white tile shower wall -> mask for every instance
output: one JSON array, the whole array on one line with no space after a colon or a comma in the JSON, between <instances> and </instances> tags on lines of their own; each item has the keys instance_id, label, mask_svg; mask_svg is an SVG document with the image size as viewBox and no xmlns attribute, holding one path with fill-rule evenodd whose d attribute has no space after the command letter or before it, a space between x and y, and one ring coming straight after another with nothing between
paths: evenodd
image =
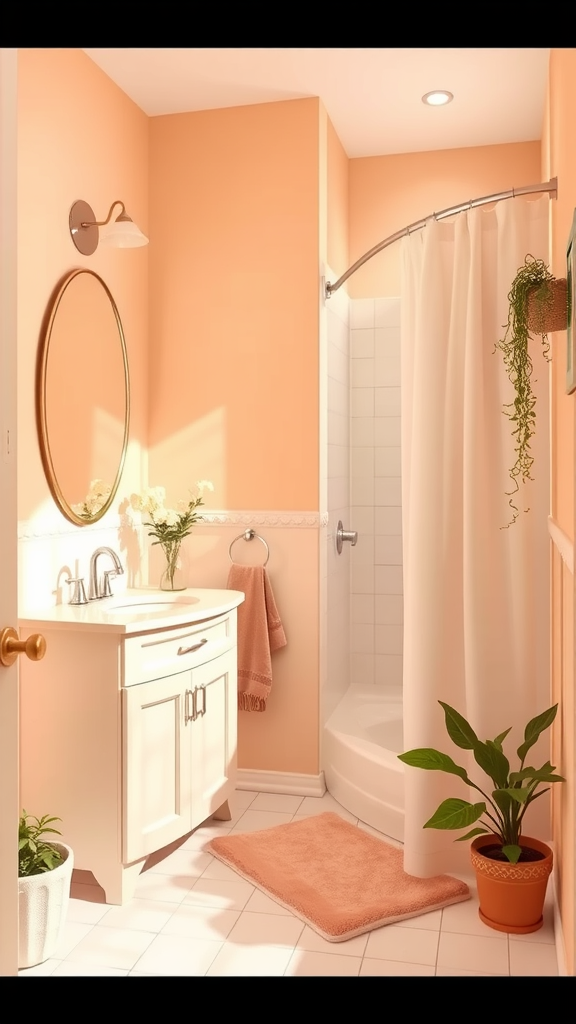
<instances>
[{"instance_id":1,"label":"white tile shower wall","mask_svg":"<svg viewBox=\"0 0 576 1024\"><path fill-rule=\"evenodd\" d=\"M326 669L321 689L320 715L322 727L344 694L349 684L350 623L349 608L349 592L350 552L348 544L339 557L336 551L335 537L338 520L342 520L344 528L348 528L350 516L350 357L349 302L345 289L341 288L325 303L326 327L326 380L325 429L320 431L321 442L326 445L327 505L329 524L326 537L326 640L325 657ZM326 278L333 281L338 275L326 270Z\"/></svg>"},{"instance_id":2,"label":"white tile shower wall","mask_svg":"<svg viewBox=\"0 0 576 1024\"><path fill-rule=\"evenodd\" d=\"M403 602L401 504L400 417L400 298L393 297L373 300L352 300L350 304L351 385L350 400L351 529L358 530L358 544L351 550L350 607L350 681L356 684L375 685L379 688L396 687L402 684Z\"/></svg>"}]
</instances>

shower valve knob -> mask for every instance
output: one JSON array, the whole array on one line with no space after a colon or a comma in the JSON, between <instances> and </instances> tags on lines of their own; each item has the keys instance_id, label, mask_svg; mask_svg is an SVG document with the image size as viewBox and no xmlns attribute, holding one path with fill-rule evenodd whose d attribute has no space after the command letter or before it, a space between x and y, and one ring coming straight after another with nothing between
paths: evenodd
<instances>
[{"instance_id":1,"label":"shower valve knob","mask_svg":"<svg viewBox=\"0 0 576 1024\"><path fill-rule=\"evenodd\" d=\"M350 542L352 546L356 545L358 537L358 533L355 531L344 530L342 522L338 521L336 536L336 545L338 554L342 553L343 542L345 541Z\"/></svg>"}]
</instances>

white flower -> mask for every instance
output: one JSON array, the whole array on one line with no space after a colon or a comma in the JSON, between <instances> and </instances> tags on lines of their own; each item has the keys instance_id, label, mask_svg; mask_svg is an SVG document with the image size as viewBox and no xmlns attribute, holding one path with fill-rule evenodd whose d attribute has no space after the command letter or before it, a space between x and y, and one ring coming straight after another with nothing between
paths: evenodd
<instances>
[{"instance_id":1,"label":"white flower","mask_svg":"<svg viewBox=\"0 0 576 1024\"><path fill-rule=\"evenodd\" d=\"M204 489L207 489L214 492L214 486L212 482L208 480L199 480L196 485L200 495L203 493Z\"/></svg>"},{"instance_id":2,"label":"white flower","mask_svg":"<svg viewBox=\"0 0 576 1024\"><path fill-rule=\"evenodd\" d=\"M132 507L139 511L151 514L156 510L163 507L165 498L165 489L162 487L156 487L154 488L146 488L142 494L131 496L131 503Z\"/></svg>"},{"instance_id":3,"label":"white flower","mask_svg":"<svg viewBox=\"0 0 576 1024\"><path fill-rule=\"evenodd\" d=\"M168 514L165 508L161 507L158 507L150 511L151 519L155 525L162 525L167 523L167 518Z\"/></svg>"},{"instance_id":4,"label":"white flower","mask_svg":"<svg viewBox=\"0 0 576 1024\"><path fill-rule=\"evenodd\" d=\"M94 496L107 498L111 492L111 486L102 480L99 479L91 481L89 490L88 497Z\"/></svg>"},{"instance_id":5,"label":"white flower","mask_svg":"<svg viewBox=\"0 0 576 1024\"><path fill-rule=\"evenodd\" d=\"M168 509L166 512L166 517L164 521L168 527L177 525L180 521L180 517L176 511L172 509Z\"/></svg>"}]
</instances>

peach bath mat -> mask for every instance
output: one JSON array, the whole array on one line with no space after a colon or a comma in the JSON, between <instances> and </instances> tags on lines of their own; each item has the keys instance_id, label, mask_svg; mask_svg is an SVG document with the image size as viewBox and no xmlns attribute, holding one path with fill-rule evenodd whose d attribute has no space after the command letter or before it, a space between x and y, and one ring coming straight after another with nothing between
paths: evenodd
<instances>
[{"instance_id":1,"label":"peach bath mat","mask_svg":"<svg viewBox=\"0 0 576 1024\"><path fill-rule=\"evenodd\" d=\"M343 941L379 927L423 914L470 898L467 884L446 875L423 879L410 876L403 871L403 852L330 812L326 812L317 816L259 831L213 839L205 848L240 875L304 921L326 940L333 942Z\"/></svg>"}]
</instances>

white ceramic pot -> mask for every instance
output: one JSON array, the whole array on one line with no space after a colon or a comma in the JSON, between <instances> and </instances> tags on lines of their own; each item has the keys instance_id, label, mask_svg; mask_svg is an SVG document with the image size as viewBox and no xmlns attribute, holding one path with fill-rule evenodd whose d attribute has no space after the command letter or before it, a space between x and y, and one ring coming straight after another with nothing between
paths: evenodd
<instances>
[{"instance_id":1,"label":"white ceramic pot","mask_svg":"<svg viewBox=\"0 0 576 1024\"><path fill-rule=\"evenodd\" d=\"M19 969L31 967L43 962L52 956L56 951L67 916L74 859L72 849L63 843L55 842L50 844L58 850L65 859L58 867L50 871L18 879L19 887Z\"/></svg>"}]
</instances>

